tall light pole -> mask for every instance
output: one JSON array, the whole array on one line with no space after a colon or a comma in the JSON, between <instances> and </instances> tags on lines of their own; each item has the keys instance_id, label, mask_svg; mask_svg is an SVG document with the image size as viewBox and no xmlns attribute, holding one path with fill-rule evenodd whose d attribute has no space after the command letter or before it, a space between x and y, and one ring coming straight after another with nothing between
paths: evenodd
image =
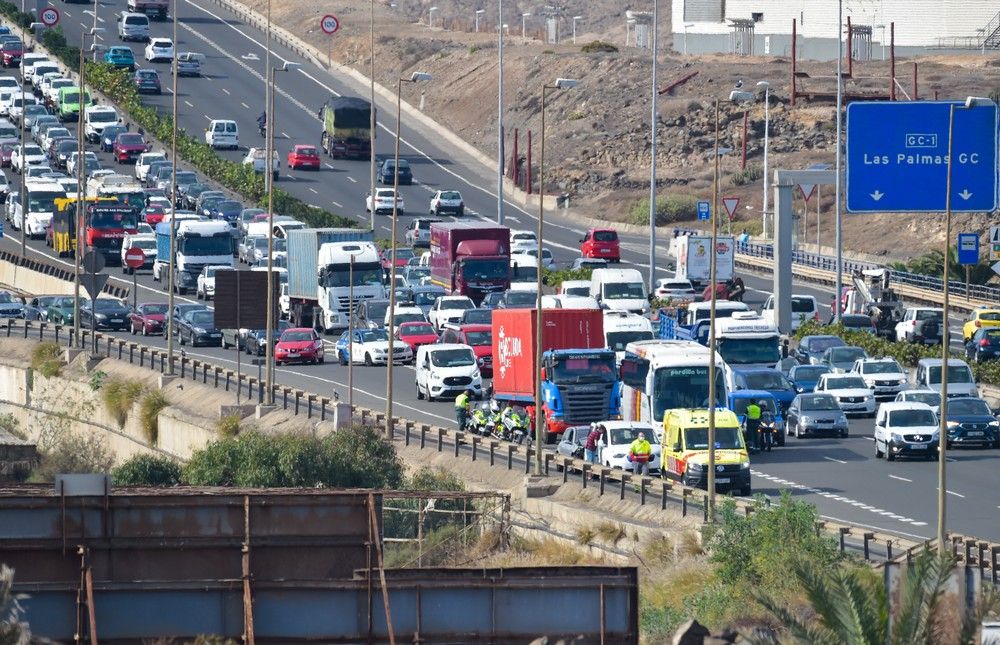
<instances>
[{"instance_id":1,"label":"tall light pole","mask_svg":"<svg viewBox=\"0 0 1000 645\"><path fill-rule=\"evenodd\" d=\"M374 0L371 0L370 7L370 69L369 73L370 87L370 166L370 193L374 204L376 169L376 109L375 86L375 22L374 18L375 6ZM375 213L373 208L370 213L370 229L374 236L375 226ZM353 308L350 315L353 316Z\"/></svg>"},{"instance_id":2,"label":"tall light pole","mask_svg":"<svg viewBox=\"0 0 1000 645\"><path fill-rule=\"evenodd\" d=\"M503 200L504 138L503 114L504 106L504 98L503 85L504 81L503 54L504 35L503 10L503 0L498 0L497 34L498 38L498 99L497 112L498 116L497 135L498 139L497 158L497 226L502 226L504 222L503 211Z\"/></svg>"},{"instance_id":3,"label":"tall light pole","mask_svg":"<svg viewBox=\"0 0 1000 645\"><path fill-rule=\"evenodd\" d=\"M710 352L708 367L708 400L708 455L707 472L708 516L709 522L714 522L716 488L715 465L716 460L715 445L716 429L715 425L716 397L716 332L715 328L716 318L717 292L716 284L717 276L717 252L718 218L722 209L720 201L719 176L720 157L719 152L720 135L719 130L719 99L715 100L715 134L714 155L712 221L709 283L711 287L710 304L709 338L708 345Z\"/></svg>"},{"instance_id":4,"label":"tall light pole","mask_svg":"<svg viewBox=\"0 0 1000 645\"><path fill-rule=\"evenodd\" d=\"M485 9L479 9L475 11L475 33L479 33L480 23L480 17L485 13Z\"/></svg>"},{"instance_id":5,"label":"tall light pole","mask_svg":"<svg viewBox=\"0 0 1000 645\"><path fill-rule=\"evenodd\" d=\"M842 119L843 97L842 62L843 54L843 0L838 0L838 51L837 74L836 113L836 138L835 173L835 234L836 256L835 299L834 312L837 320L840 320L842 312L843 272L842 205L841 185L842 163Z\"/></svg>"},{"instance_id":6,"label":"tall light pole","mask_svg":"<svg viewBox=\"0 0 1000 645\"><path fill-rule=\"evenodd\" d=\"M534 471L536 475L542 475L542 449L545 433L545 416L543 411L541 390L543 310L542 305L542 257L544 226L544 164L545 142L545 109L546 91L550 89L571 89L579 83L577 79L557 78L554 84L542 86L541 101L540 153L539 158L539 209L537 227L538 253L535 314L536 318L536 344L534 349L535 357L536 385L534 395L535 419L535 438L536 438Z\"/></svg>"},{"instance_id":7,"label":"tall light pole","mask_svg":"<svg viewBox=\"0 0 1000 645\"><path fill-rule=\"evenodd\" d=\"M573 45L577 44L577 22L583 18L582 16L572 16L573 40Z\"/></svg>"},{"instance_id":8,"label":"tall light pole","mask_svg":"<svg viewBox=\"0 0 1000 645\"><path fill-rule=\"evenodd\" d=\"M521 14L522 22L522 31L521 35L522 39L522 42L526 41L526 18L531 16L531 12L525 12Z\"/></svg>"},{"instance_id":9,"label":"tall light pole","mask_svg":"<svg viewBox=\"0 0 1000 645\"><path fill-rule=\"evenodd\" d=\"M656 188L657 168L657 138L658 120L657 99L658 95L657 80L658 32L658 10L659 0L654 0L653 8L652 60L651 83L651 108L650 145L651 157L650 161L649 212L649 228L650 238L648 252L649 273L648 278L648 288L650 293L654 293L656 277L656 236L657 192Z\"/></svg>"},{"instance_id":10,"label":"tall light pole","mask_svg":"<svg viewBox=\"0 0 1000 645\"><path fill-rule=\"evenodd\" d=\"M26 167L24 150L26 137L25 132L26 121L25 116L26 99L25 84L22 78L21 87L21 101L22 109L19 156L20 158L21 170L19 180L19 198L21 210L21 258L26 260L26 242L27 236L25 228L27 205L25 181L26 181ZM77 291L77 297L79 297L79 271L77 271L76 287ZM81 49L81 61L83 57L83 52Z\"/></svg>"},{"instance_id":11,"label":"tall light pole","mask_svg":"<svg viewBox=\"0 0 1000 645\"><path fill-rule=\"evenodd\" d=\"M763 187L762 216L762 235L766 240L767 236L768 185L768 161L769 139L769 83L766 81L759 81L756 85L758 89L764 89L764 108L765 122L763 168L763 177L762 181Z\"/></svg>"},{"instance_id":12,"label":"tall light pole","mask_svg":"<svg viewBox=\"0 0 1000 645\"><path fill-rule=\"evenodd\" d=\"M390 245L391 246L389 292L389 313L387 359L386 404L385 435L391 442L394 430L392 413L393 407L393 375L394 353L395 311L396 296L395 283L396 275L398 204L399 179L398 175L401 128L401 93L403 83L413 83L432 80L432 74L417 71L411 74L410 78L399 78L397 85L397 117L394 147L394 165L393 204Z\"/></svg>"},{"instance_id":13,"label":"tall light pole","mask_svg":"<svg viewBox=\"0 0 1000 645\"><path fill-rule=\"evenodd\" d=\"M437 8L439 7L433 6L429 8L429 27L433 29L433 23L434 13L439 9Z\"/></svg>"},{"instance_id":14,"label":"tall light pole","mask_svg":"<svg viewBox=\"0 0 1000 645\"><path fill-rule=\"evenodd\" d=\"M83 227L85 214L84 159L84 117L83 108L86 104L85 65L85 43L87 35L95 36L93 44L96 52L96 34L103 31L103 28L93 28L88 32L82 32L79 65L79 103L81 110L78 116L77 137L77 187L76 245L74 254L75 260L73 327L75 341L79 347L83 347L80 331L80 313L81 263L84 242ZM26 192L25 179L27 166L24 160L22 142L21 159L21 216L22 258L24 254L24 243L27 233L25 229L26 215ZM24 105L22 99L22 123L24 119Z\"/></svg>"},{"instance_id":15,"label":"tall light pole","mask_svg":"<svg viewBox=\"0 0 1000 645\"><path fill-rule=\"evenodd\" d=\"M179 3L175 1L170 9L172 22L174 53L172 64L172 124L174 125L171 140L171 155L172 169L170 198L171 196L171 209L168 269L168 310L165 317L167 340L168 364L168 374L173 374L173 366L174 332L171 322L174 305L175 253L177 226L176 212L177 208L176 182L177 162L178 83L179 79L177 60L178 45L177 34Z\"/></svg>"},{"instance_id":16,"label":"tall light pole","mask_svg":"<svg viewBox=\"0 0 1000 645\"><path fill-rule=\"evenodd\" d=\"M267 108L269 114L266 132L265 162L268 221L267 297L266 301L267 315L265 334L266 344L266 354L265 385L267 392L265 399L266 405L274 405L274 314L274 274L273 254L274 234L273 184L277 170L273 170L272 159L275 155L274 143L276 116L275 109L276 73L289 71L299 67L298 63L285 61L280 68L273 67L269 69L269 91L270 103Z\"/></svg>"}]
</instances>

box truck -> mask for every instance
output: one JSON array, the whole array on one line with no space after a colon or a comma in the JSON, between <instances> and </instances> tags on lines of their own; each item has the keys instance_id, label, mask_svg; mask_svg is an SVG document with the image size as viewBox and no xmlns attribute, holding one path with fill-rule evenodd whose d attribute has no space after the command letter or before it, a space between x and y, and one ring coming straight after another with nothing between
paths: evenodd
<instances>
[{"instance_id":1,"label":"box truck","mask_svg":"<svg viewBox=\"0 0 1000 645\"><path fill-rule=\"evenodd\" d=\"M672 240L671 252L675 259L676 271L676 278L689 280L696 289L702 289L710 283L711 237L702 235L680 235ZM726 282L734 277L735 240L733 236L716 236L716 282Z\"/></svg>"},{"instance_id":2,"label":"box truck","mask_svg":"<svg viewBox=\"0 0 1000 645\"><path fill-rule=\"evenodd\" d=\"M433 222L431 226L430 254L431 282L442 287L451 294L468 296L478 303L490 292L509 290L511 283L510 252L510 233L508 228L482 223Z\"/></svg>"}]
</instances>

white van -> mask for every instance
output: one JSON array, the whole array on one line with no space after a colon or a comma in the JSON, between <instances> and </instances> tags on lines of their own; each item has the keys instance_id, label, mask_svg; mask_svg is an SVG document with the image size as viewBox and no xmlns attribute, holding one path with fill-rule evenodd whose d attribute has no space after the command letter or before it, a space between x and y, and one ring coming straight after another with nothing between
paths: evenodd
<instances>
[{"instance_id":1,"label":"white van","mask_svg":"<svg viewBox=\"0 0 1000 645\"><path fill-rule=\"evenodd\" d=\"M205 132L205 143L216 149L223 148L228 148L237 149L239 145L238 132L238 125L234 120L220 119L212 119L209 125Z\"/></svg>"},{"instance_id":2,"label":"white van","mask_svg":"<svg viewBox=\"0 0 1000 645\"><path fill-rule=\"evenodd\" d=\"M482 398L482 378L473 348L463 344L430 344L418 346L416 360L416 391L418 399L426 398L430 401L445 397L453 399L466 389L471 389L476 400Z\"/></svg>"},{"instance_id":3,"label":"white van","mask_svg":"<svg viewBox=\"0 0 1000 645\"><path fill-rule=\"evenodd\" d=\"M979 393L973 373L965 361L955 358L948 358L946 391L948 398L959 396L978 397ZM941 388L942 360L938 358L925 358L918 361L915 376L915 389L928 389L939 392Z\"/></svg>"},{"instance_id":4,"label":"white van","mask_svg":"<svg viewBox=\"0 0 1000 645\"><path fill-rule=\"evenodd\" d=\"M593 270L591 277L590 295L598 300L603 309L644 314L649 312L650 307L644 280L639 271L635 269L608 269L602 268Z\"/></svg>"},{"instance_id":5,"label":"white van","mask_svg":"<svg viewBox=\"0 0 1000 645\"><path fill-rule=\"evenodd\" d=\"M150 39L150 23L147 14L124 11L117 17L117 28L119 39L123 41L136 40L134 41L148 42Z\"/></svg>"},{"instance_id":6,"label":"white van","mask_svg":"<svg viewBox=\"0 0 1000 645\"><path fill-rule=\"evenodd\" d=\"M810 321L819 322L819 308L815 297L810 295L792 294L791 299L791 331L794 332L800 327L803 322ZM775 303L774 296L770 295L767 299L761 311L761 317L777 325L775 318ZM789 330L781 330L786 332Z\"/></svg>"}]
</instances>

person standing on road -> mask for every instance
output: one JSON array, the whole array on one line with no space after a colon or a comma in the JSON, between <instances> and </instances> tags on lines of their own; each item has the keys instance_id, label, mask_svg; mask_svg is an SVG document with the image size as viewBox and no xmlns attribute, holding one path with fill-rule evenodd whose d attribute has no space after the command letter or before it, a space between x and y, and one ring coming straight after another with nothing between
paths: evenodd
<instances>
[{"instance_id":1,"label":"person standing on road","mask_svg":"<svg viewBox=\"0 0 1000 645\"><path fill-rule=\"evenodd\" d=\"M746 418L745 422L746 426L748 448L755 450L759 450L760 445L759 438L759 430L762 412L760 405L756 402L752 402L746 406Z\"/></svg>"},{"instance_id":2,"label":"person standing on road","mask_svg":"<svg viewBox=\"0 0 1000 645\"><path fill-rule=\"evenodd\" d=\"M601 434L600 430L595 427L593 427L587 437L584 444L585 460L590 463L598 463L598 441L600 440Z\"/></svg>"},{"instance_id":3,"label":"person standing on road","mask_svg":"<svg viewBox=\"0 0 1000 645\"><path fill-rule=\"evenodd\" d=\"M650 442L645 437L644 432L639 432L637 437L630 446L629 453L629 457L633 465L633 472L637 475L649 475L649 463L652 451Z\"/></svg>"},{"instance_id":4,"label":"person standing on road","mask_svg":"<svg viewBox=\"0 0 1000 645\"><path fill-rule=\"evenodd\" d=\"M459 431L463 431L465 428L471 397L473 393L471 389L467 389L456 397L455 402L455 407L456 419Z\"/></svg>"}]
</instances>

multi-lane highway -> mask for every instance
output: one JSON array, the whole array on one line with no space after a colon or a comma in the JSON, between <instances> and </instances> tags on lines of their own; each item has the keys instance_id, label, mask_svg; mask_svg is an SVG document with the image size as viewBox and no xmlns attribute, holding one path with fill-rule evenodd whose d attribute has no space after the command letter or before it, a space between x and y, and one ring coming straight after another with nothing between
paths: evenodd
<instances>
[{"instance_id":1,"label":"multi-lane highway","mask_svg":"<svg viewBox=\"0 0 1000 645\"><path fill-rule=\"evenodd\" d=\"M824 516L923 538L932 536L935 517L936 472L934 463L888 463L873 460L871 420L853 420L850 439L789 440L788 446L754 458L754 489L772 495L783 489L818 506ZM179 50L205 53L204 78L181 78L178 97L180 127L199 134L211 118L232 118L239 122L241 147L264 145L254 122L263 109L265 92L264 34L206 0L179 1ZM417 184L400 189L407 204L407 218L423 213L432 191L455 188L463 192L469 218L491 219L496 211L495 172L442 143L434 134L409 127L405 118L402 127L402 154L411 162ZM302 67L279 75L275 114L269 115L281 158L294 143L318 143L320 127L316 112L325 99L334 94L366 96L368 90L315 65L277 44L272 49L272 64L279 68L284 61L298 62ZM998 457L994 451L955 451L949 459L950 528L985 538L1000 538L1000 509L987 493ZM369 183L368 162L328 161L319 172L281 170L280 186L306 202L367 222L363 206ZM395 367L394 413L420 421L447 425L454 423L451 403L418 401L409 379L415 376L410 366ZM279 367L275 376L280 382L324 394L336 391L347 399L347 368L328 362L324 365ZM585 227L557 214L547 219L545 245L551 248L558 263L567 263L579 254L579 239ZM375 409L385 408L385 368L354 367L355 403ZM92 27L94 5L64 5L61 25L70 42L78 42L82 30ZM392 152L395 106L379 100L378 154L388 156ZM115 15L124 9L124 0L96 4L104 44L116 44ZM623 262L647 268L648 236L623 235ZM231 366L237 362L234 350L185 347L186 354ZM503 209L511 228L535 228L535 215L509 202ZM748 305L760 305L770 290L769 278L747 275ZM163 289L146 274L139 275L139 302L166 301ZM832 289L796 283L796 293L815 295L821 304L830 302ZM142 45L131 44L140 65L159 69L165 88L169 87L169 65L142 62ZM666 239L659 246L658 274L668 275ZM153 22L153 36L170 37L171 23ZM148 99L166 113L170 110L170 93ZM30 250L60 263L41 242L29 242ZM388 236L389 218L377 219L377 236ZM20 245L15 231L0 242L8 250ZM130 288L132 278L114 274L112 280ZM225 157L238 161L243 152L222 152ZM425 88L430 101L436 92L431 80ZM110 155L101 155L103 165L113 167ZM147 341L162 346L161 338Z\"/></svg>"}]
</instances>

